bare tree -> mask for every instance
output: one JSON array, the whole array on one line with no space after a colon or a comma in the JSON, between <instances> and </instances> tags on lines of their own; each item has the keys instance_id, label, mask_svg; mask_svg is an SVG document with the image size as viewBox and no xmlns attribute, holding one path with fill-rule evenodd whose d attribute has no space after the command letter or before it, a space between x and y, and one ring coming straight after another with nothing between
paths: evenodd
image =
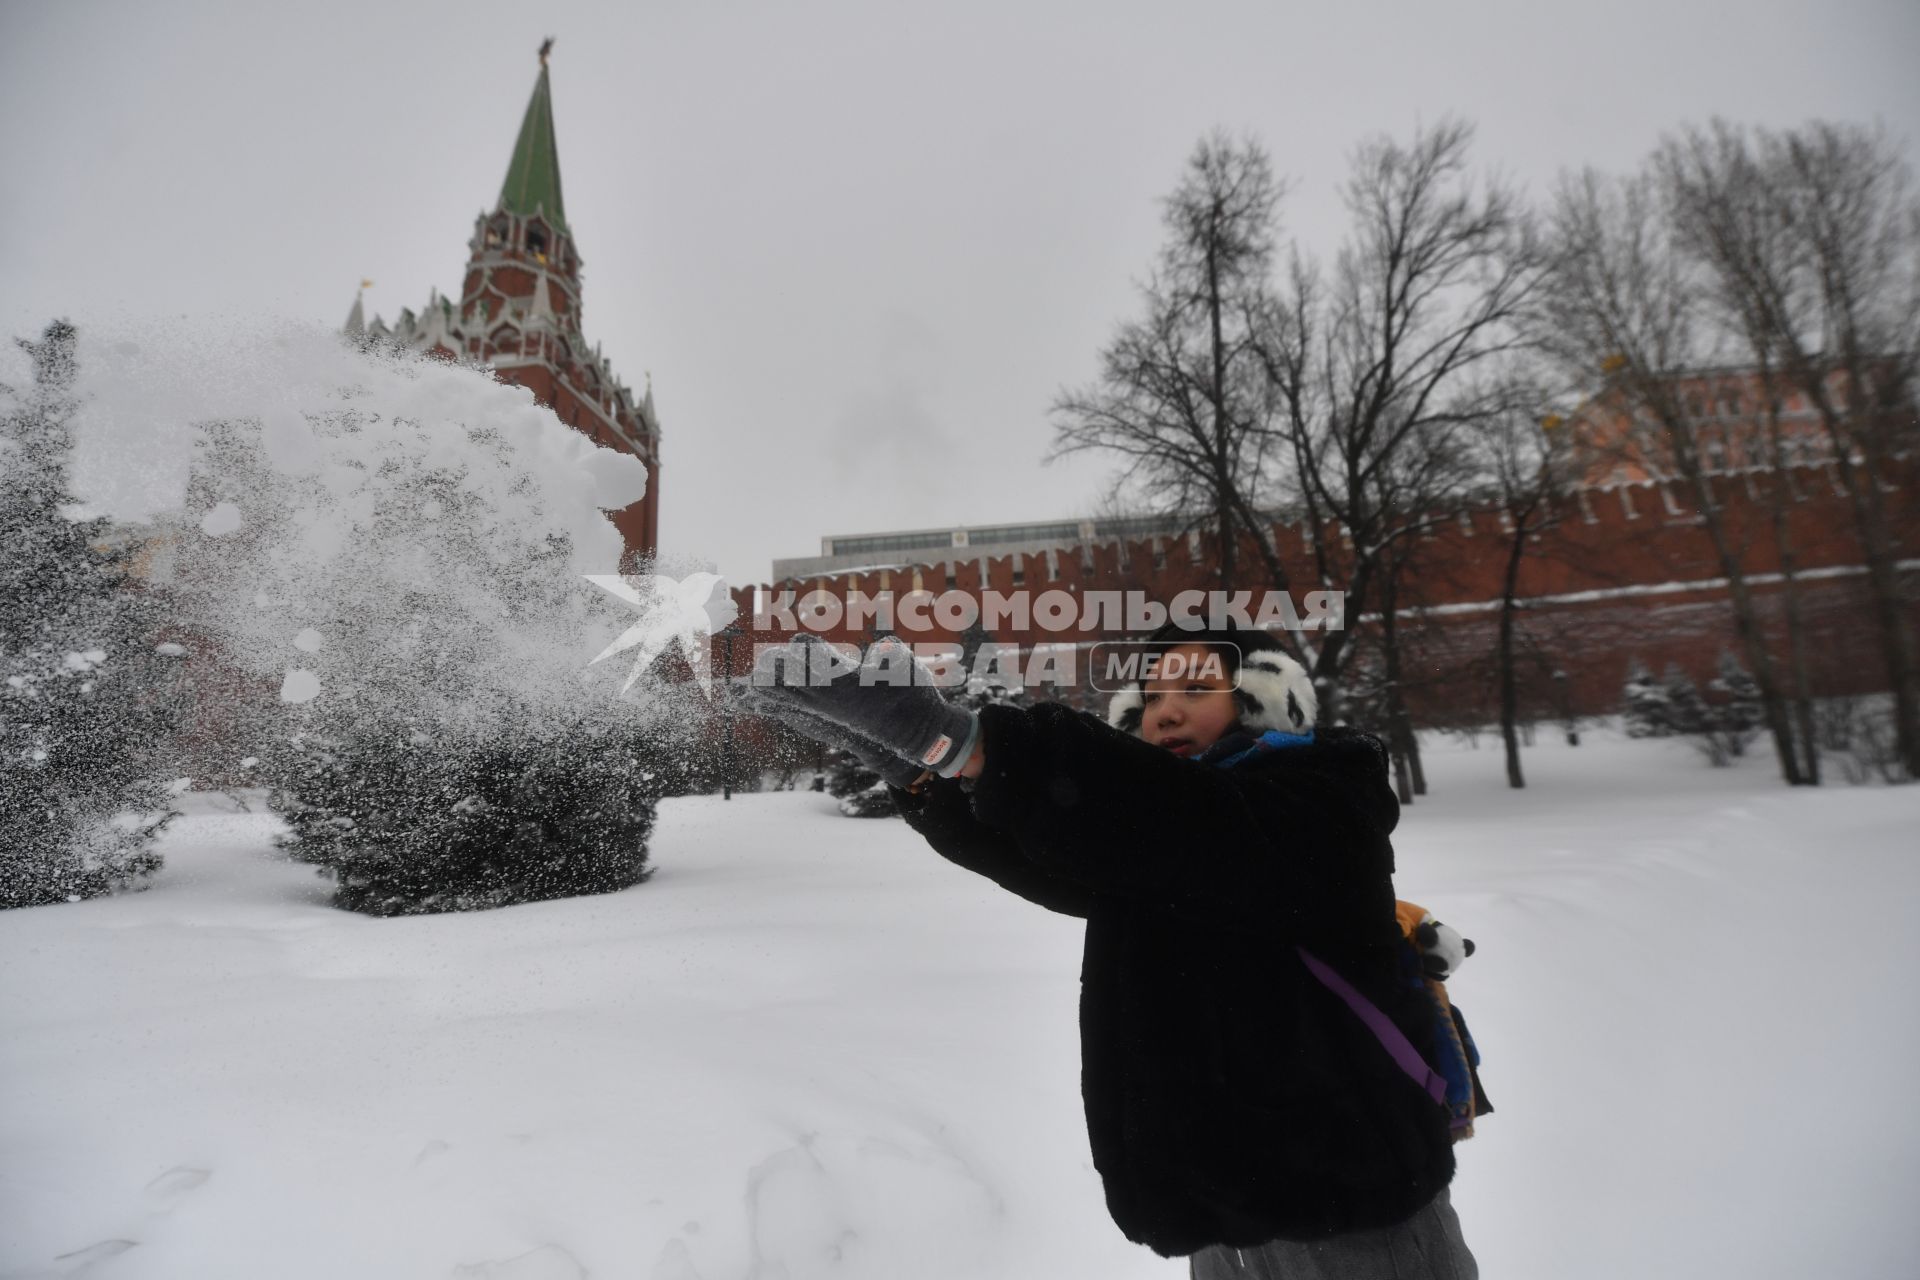
<instances>
[{"instance_id":1,"label":"bare tree","mask_svg":"<svg viewBox=\"0 0 1920 1280\"><path fill-rule=\"evenodd\" d=\"M1271 309L1261 348L1280 405L1274 428L1287 456L1287 480L1308 525L1321 586L1342 585L1352 620L1377 605L1386 667L1390 726L1404 803L1425 787L1396 672L1400 666L1397 616L1413 541L1449 517L1469 476L1462 434L1498 408L1475 379L1485 364L1524 343L1519 322L1540 278L1542 261L1520 197L1497 181L1477 182L1466 166L1473 129L1451 120L1420 131L1407 143L1379 137L1358 148L1343 196L1354 225L1329 275L1296 252L1284 297ZM1311 657L1315 678L1324 685L1336 684L1350 653L1348 634L1335 630Z\"/></svg>"},{"instance_id":2,"label":"bare tree","mask_svg":"<svg viewBox=\"0 0 1920 1280\"><path fill-rule=\"evenodd\" d=\"M1521 571L1533 541L1559 523L1562 494L1574 480L1574 459L1557 415L1550 413L1551 395L1545 388L1518 376L1505 381L1501 410L1484 418L1474 435L1474 449L1496 510L1500 513L1505 543L1495 657L1500 704L1500 722L1510 787L1526 786L1520 756L1518 679L1522 602L1517 594Z\"/></svg>"},{"instance_id":3,"label":"bare tree","mask_svg":"<svg viewBox=\"0 0 1920 1280\"><path fill-rule=\"evenodd\" d=\"M1788 387L1806 399L1827 435L1838 481L1849 499L1864 556L1875 628L1894 698L1896 740L1909 775L1920 776L1920 657L1899 582L1899 548L1888 517L1885 487L1894 461L1912 450L1920 431L1915 412L1916 359L1920 359L1920 202L1913 196L1911 171L1884 132L1818 121L1788 132L1746 131L1716 120L1709 129L1691 128L1665 143L1655 160L1682 243L1703 263L1724 319L1740 333L1766 384L1767 416L1773 447L1779 449L1778 404ZM1811 698L1801 697L1800 716L1809 754L1814 756ZM1794 629L1791 662L1803 663L1803 640Z\"/></svg>"},{"instance_id":4,"label":"bare tree","mask_svg":"<svg viewBox=\"0 0 1920 1280\"><path fill-rule=\"evenodd\" d=\"M1167 236L1156 269L1142 290L1145 315L1124 323L1101 355L1101 373L1090 387L1061 393L1053 407L1057 435L1047 460L1088 449L1116 452L1128 460L1113 489L1138 488L1139 503L1158 513L1206 513L1219 540L1218 586L1231 590L1241 577L1237 559L1240 534L1251 535L1271 586L1287 587L1269 527L1258 517L1254 500L1265 461L1270 399L1254 339L1269 298L1275 210L1284 191L1262 146L1216 133L1199 142L1163 212Z\"/></svg>"},{"instance_id":5,"label":"bare tree","mask_svg":"<svg viewBox=\"0 0 1920 1280\"><path fill-rule=\"evenodd\" d=\"M1794 785L1804 781L1782 695L1782 682L1759 622L1745 563L1747 548L1736 540L1713 493L1703 429L1710 412L1710 386L1700 376L1724 355L1724 334L1706 313L1703 277L1683 249L1651 175L1612 179L1589 171L1563 180L1555 196L1553 219L1553 288L1544 295L1540 331L1543 344L1557 356L1575 380L1598 388L1586 425L1611 434L1584 433L1583 449L1590 455L1606 451L1660 479L1677 477L1694 499L1700 525L1727 580L1736 636L1759 686L1784 779Z\"/></svg>"},{"instance_id":6,"label":"bare tree","mask_svg":"<svg viewBox=\"0 0 1920 1280\"><path fill-rule=\"evenodd\" d=\"M1429 575L1431 538L1454 517L1472 479L1472 457L1462 433L1451 423L1444 430L1426 433L1402 448L1393 465L1381 469L1375 488L1383 505L1383 535L1369 550L1375 564L1378 663L1381 671L1379 710L1387 734L1400 798L1406 803L1428 791L1408 699L1421 682L1405 660L1409 652L1440 638L1441 628L1427 607L1439 602L1438 578ZM1342 684L1350 683L1352 648L1343 650ZM1343 540L1341 551L1351 552L1354 548Z\"/></svg>"},{"instance_id":7,"label":"bare tree","mask_svg":"<svg viewBox=\"0 0 1920 1280\"><path fill-rule=\"evenodd\" d=\"M1803 781L1818 786L1821 772L1806 628L1801 600L1799 552L1790 517L1796 494L1789 470L1789 444L1782 414L1791 387L1766 299L1792 255L1792 238L1742 135L1716 121L1710 133L1691 127L1664 143L1653 162L1680 247L1704 267L1703 304L1751 361L1751 397L1744 394L1735 375L1729 394L1753 420L1738 447L1742 462L1765 461L1774 473L1763 499L1755 490L1748 470L1749 495L1764 501L1782 580L1781 593L1787 628L1787 671Z\"/></svg>"}]
</instances>

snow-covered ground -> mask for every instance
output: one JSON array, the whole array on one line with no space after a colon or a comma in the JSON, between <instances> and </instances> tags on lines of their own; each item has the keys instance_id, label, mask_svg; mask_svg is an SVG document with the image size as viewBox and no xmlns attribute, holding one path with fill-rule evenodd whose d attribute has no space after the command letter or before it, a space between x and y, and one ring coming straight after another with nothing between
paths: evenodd
<instances>
[{"instance_id":1,"label":"snow-covered ground","mask_svg":"<svg viewBox=\"0 0 1920 1280\"><path fill-rule=\"evenodd\" d=\"M1127 1242L1107 1219L1079 1113L1076 1011L1080 929L940 860L898 822L841 819L824 795L778 793L680 799L663 806L652 882L614 895L451 917L375 921L330 910L313 871L276 858L272 817L200 795L167 835L167 868L147 893L0 915L0 1277L161 1278L797 1280L1185 1276L1185 1266ZM1920 788L1785 791L1764 756L1715 772L1680 744L1601 739L1574 751L1547 741L1528 753L1531 789L1509 793L1494 749L1432 745L1433 796L1408 810L1397 838L1400 891L1475 937L1480 949L1453 984L1487 1056L1483 1076L1497 1110L1463 1148L1454 1200L1485 1277L1908 1277L1919 1249L1920 1105L1916 1103Z\"/></svg>"}]
</instances>

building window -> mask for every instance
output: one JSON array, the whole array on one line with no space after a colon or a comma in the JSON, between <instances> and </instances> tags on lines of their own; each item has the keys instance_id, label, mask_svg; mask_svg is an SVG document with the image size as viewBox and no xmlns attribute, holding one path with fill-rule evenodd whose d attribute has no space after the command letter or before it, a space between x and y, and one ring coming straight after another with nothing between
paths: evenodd
<instances>
[{"instance_id":1,"label":"building window","mask_svg":"<svg viewBox=\"0 0 1920 1280\"><path fill-rule=\"evenodd\" d=\"M952 533L943 531L936 533L921 533L864 537L838 538L833 540L833 550L830 554L840 555L881 553L952 547Z\"/></svg>"},{"instance_id":2,"label":"building window","mask_svg":"<svg viewBox=\"0 0 1920 1280\"><path fill-rule=\"evenodd\" d=\"M1079 522L1053 522L1044 524L977 527L968 530L970 542L976 544L1008 543L1076 539L1079 535Z\"/></svg>"}]
</instances>

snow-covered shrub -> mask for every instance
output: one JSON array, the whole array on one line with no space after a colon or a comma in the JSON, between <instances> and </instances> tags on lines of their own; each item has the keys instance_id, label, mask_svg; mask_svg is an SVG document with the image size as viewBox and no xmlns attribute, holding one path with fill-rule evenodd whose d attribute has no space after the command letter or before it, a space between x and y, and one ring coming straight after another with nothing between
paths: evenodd
<instances>
[{"instance_id":1,"label":"snow-covered shrub","mask_svg":"<svg viewBox=\"0 0 1920 1280\"><path fill-rule=\"evenodd\" d=\"M634 735L614 733L605 723L562 724L531 717L518 727L427 729L331 737L302 733L281 747L274 806L291 830L275 841L293 857L327 868L337 882L337 905L380 916L489 908L553 898L615 891L648 879L647 840L655 820L657 771L647 768L646 749Z\"/></svg>"},{"instance_id":2,"label":"snow-covered shrub","mask_svg":"<svg viewBox=\"0 0 1920 1280\"><path fill-rule=\"evenodd\" d=\"M1635 738L1671 735L1674 731L1671 700L1666 686L1656 679L1644 663L1636 658L1630 661L1622 695L1622 722L1627 736Z\"/></svg>"},{"instance_id":3,"label":"snow-covered shrub","mask_svg":"<svg viewBox=\"0 0 1920 1280\"><path fill-rule=\"evenodd\" d=\"M835 750L828 753L826 761L826 792L835 798L844 799L866 791L879 782L878 775L863 765L858 758L845 751Z\"/></svg>"},{"instance_id":4,"label":"snow-covered shrub","mask_svg":"<svg viewBox=\"0 0 1920 1280\"><path fill-rule=\"evenodd\" d=\"M1669 732L1678 734L1697 735L1706 732L1712 725L1711 713L1696 683L1677 663L1669 663L1663 679L1664 691L1667 699Z\"/></svg>"},{"instance_id":5,"label":"snow-covered shrub","mask_svg":"<svg viewBox=\"0 0 1920 1280\"><path fill-rule=\"evenodd\" d=\"M1823 758L1837 763L1844 779L1853 786L1871 782L1894 784L1910 781L1900 752L1891 696L1885 693L1858 695L1838 695L1814 701L1815 733Z\"/></svg>"},{"instance_id":6,"label":"snow-covered shrub","mask_svg":"<svg viewBox=\"0 0 1920 1280\"><path fill-rule=\"evenodd\" d=\"M1623 693L1623 721L1628 737L1687 736L1715 767L1724 767L1740 756L1758 734L1764 715L1757 684L1729 651L1722 653L1717 677L1708 684L1709 699L1679 665L1670 662L1663 678L1656 680L1639 660L1632 661Z\"/></svg>"},{"instance_id":7,"label":"snow-covered shrub","mask_svg":"<svg viewBox=\"0 0 1920 1280\"><path fill-rule=\"evenodd\" d=\"M130 573L134 548L118 537L107 519L78 512L70 487L71 419L75 411L75 330L56 321L37 343L20 342L34 364L31 386L0 389L0 575L0 908L84 899L135 884L161 865L154 840L175 815L167 746L176 711L171 687L179 657L158 639L160 604Z\"/></svg>"},{"instance_id":8,"label":"snow-covered shrub","mask_svg":"<svg viewBox=\"0 0 1920 1280\"><path fill-rule=\"evenodd\" d=\"M1745 755L1746 749L1760 733L1764 718L1764 706L1757 682L1730 651L1722 651L1718 673L1708 684L1707 691L1712 697L1703 700L1703 722L1696 731L1696 744L1717 767Z\"/></svg>"},{"instance_id":9,"label":"snow-covered shrub","mask_svg":"<svg viewBox=\"0 0 1920 1280\"><path fill-rule=\"evenodd\" d=\"M636 458L601 448L487 372L398 353L355 349L328 334L294 330L236 339L231 378L188 400L197 414L169 581L192 630L208 637L246 675L278 687L261 740L240 744L292 828L289 850L335 876L340 906L382 914L471 908L621 887L643 880L653 800L668 783L700 690L644 679L623 695L619 663L591 663L636 617L585 576L619 572L623 540L604 513L641 497L646 473Z\"/></svg>"},{"instance_id":10,"label":"snow-covered shrub","mask_svg":"<svg viewBox=\"0 0 1920 1280\"><path fill-rule=\"evenodd\" d=\"M864 818L894 816L898 811L891 794L883 783L876 780L874 784L863 790L852 793L841 799L838 808L844 816Z\"/></svg>"},{"instance_id":11,"label":"snow-covered shrub","mask_svg":"<svg viewBox=\"0 0 1920 1280\"><path fill-rule=\"evenodd\" d=\"M1629 737L1671 736L1698 734L1708 727L1710 720L1706 704L1693 680L1676 663L1669 663L1664 675L1656 680L1642 662L1636 659L1631 662L1623 694L1623 723Z\"/></svg>"}]
</instances>

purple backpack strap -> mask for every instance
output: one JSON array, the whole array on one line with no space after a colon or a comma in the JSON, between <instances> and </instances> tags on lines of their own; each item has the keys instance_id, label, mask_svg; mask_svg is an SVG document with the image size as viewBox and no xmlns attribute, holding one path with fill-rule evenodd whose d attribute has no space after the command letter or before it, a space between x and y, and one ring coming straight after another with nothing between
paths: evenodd
<instances>
[{"instance_id":1,"label":"purple backpack strap","mask_svg":"<svg viewBox=\"0 0 1920 1280\"><path fill-rule=\"evenodd\" d=\"M1444 1077L1432 1068L1399 1028L1377 1007L1329 966L1304 948L1296 945L1295 949L1307 968L1319 981L1343 1000L1361 1019L1404 1072L1427 1092L1437 1104L1445 1105L1447 1084Z\"/></svg>"}]
</instances>

